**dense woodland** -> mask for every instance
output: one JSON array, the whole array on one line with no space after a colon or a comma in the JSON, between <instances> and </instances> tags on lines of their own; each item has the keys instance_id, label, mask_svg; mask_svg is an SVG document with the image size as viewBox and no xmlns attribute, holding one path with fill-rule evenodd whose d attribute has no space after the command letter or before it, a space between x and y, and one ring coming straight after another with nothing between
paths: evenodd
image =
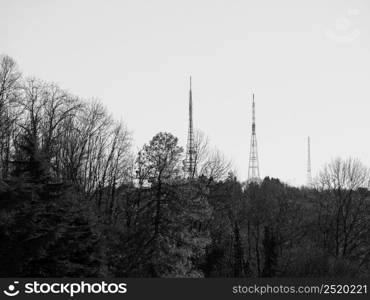
<instances>
[{"instance_id":1,"label":"dense woodland","mask_svg":"<svg viewBox=\"0 0 370 300\"><path fill-rule=\"evenodd\" d=\"M12 58L5 55L0 57L0 277L104 277L330 277L337 276L370 277L370 212L369 169L356 159L335 159L324 166L311 188L291 187L273 178L266 178L259 184L239 182L231 170L231 165L223 155L211 148L204 134L196 133L196 145L194 178L190 180L184 171L184 150L175 136L167 132L159 132L136 154L132 148L132 135L124 123L115 121L100 102L80 99L54 84L23 76Z\"/></svg>"}]
</instances>

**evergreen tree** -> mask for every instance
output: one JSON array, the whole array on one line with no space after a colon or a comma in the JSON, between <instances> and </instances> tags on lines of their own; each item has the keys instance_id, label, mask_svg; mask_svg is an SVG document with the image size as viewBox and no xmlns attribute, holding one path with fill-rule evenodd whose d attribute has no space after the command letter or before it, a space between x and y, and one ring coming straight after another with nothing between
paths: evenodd
<instances>
[{"instance_id":1,"label":"evergreen tree","mask_svg":"<svg viewBox=\"0 0 370 300\"><path fill-rule=\"evenodd\" d=\"M135 218L138 226L127 237L129 248L127 254L121 260L122 265L127 267L127 274L134 276L165 277L194 277L203 276L194 263L203 256L205 247L209 243L208 232L203 228L210 216L210 209L207 202L205 184L201 179L191 182L185 181L180 178L182 148L177 145L177 138L168 133L158 133L140 153L140 165L137 174L143 182L141 174L145 174L146 181L150 183L150 188L139 185L138 190L134 193L134 197L140 196L140 202L136 208Z\"/></svg>"}]
</instances>

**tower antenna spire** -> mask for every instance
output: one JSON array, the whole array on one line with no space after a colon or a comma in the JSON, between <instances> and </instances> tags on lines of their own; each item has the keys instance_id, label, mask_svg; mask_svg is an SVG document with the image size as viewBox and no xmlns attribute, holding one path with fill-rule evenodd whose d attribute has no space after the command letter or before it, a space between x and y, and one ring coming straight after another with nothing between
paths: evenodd
<instances>
[{"instance_id":1,"label":"tower antenna spire","mask_svg":"<svg viewBox=\"0 0 370 300\"><path fill-rule=\"evenodd\" d=\"M187 146L185 164L185 170L187 174L188 178L193 178L195 175L195 157L194 159L195 151L194 141L193 122L193 109L192 104L193 106L192 99L192 79L190 75L190 80L189 101L189 124L188 131Z\"/></svg>"},{"instance_id":2,"label":"tower antenna spire","mask_svg":"<svg viewBox=\"0 0 370 300\"><path fill-rule=\"evenodd\" d=\"M312 186L312 181L311 166L311 162L310 145L310 137L308 136L307 144L308 148L308 150L307 155L308 153L307 162L307 186L310 187Z\"/></svg>"},{"instance_id":3,"label":"tower antenna spire","mask_svg":"<svg viewBox=\"0 0 370 300\"><path fill-rule=\"evenodd\" d=\"M256 131L255 110L255 105L254 92L252 95L252 131L250 147L249 163L248 176L248 182L260 183L261 179L260 180L259 165L258 157L257 144Z\"/></svg>"}]
</instances>

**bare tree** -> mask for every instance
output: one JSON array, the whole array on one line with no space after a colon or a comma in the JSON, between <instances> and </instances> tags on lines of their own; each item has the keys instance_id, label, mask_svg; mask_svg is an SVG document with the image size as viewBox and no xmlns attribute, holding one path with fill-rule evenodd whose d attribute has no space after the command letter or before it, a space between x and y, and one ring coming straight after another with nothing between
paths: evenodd
<instances>
[{"instance_id":1,"label":"bare tree","mask_svg":"<svg viewBox=\"0 0 370 300\"><path fill-rule=\"evenodd\" d=\"M360 262L360 266L365 263L365 260L369 260L370 243L369 238L370 231L368 226L370 219L370 200L366 191L369 187L370 173L369 169L356 159L350 158L344 160L337 158L325 166L319 176L316 185L322 193L318 201L318 213L319 227L324 237L324 245L331 250L332 255L338 258L356 257Z\"/></svg>"},{"instance_id":2,"label":"bare tree","mask_svg":"<svg viewBox=\"0 0 370 300\"><path fill-rule=\"evenodd\" d=\"M230 161L218 150L214 150L214 151L210 153L208 158L205 162L201 167L200 170L200 174L202 174L208 177L213 178L213 180L224 180L232 169L232 165Z\"/></svg>"},{"instance_id":3,"label":"bare tree","mask_svg":"<svg viewBox=\"0 0 370 300\"><path fill-rule=\"evenodd\" d=\"M330 163L324 166L323 170L320 172L318 180L316 185L321 188L326 189L337 191L348 191L350 192L359 188L362 187L366 188L370 186L370 176L369 169L365 166L358 160L353 158L349 158L345 160L337 158Z\"/></svg>"},{"instance_id":4,"label":"bare tree","mask_svg":"<svg viewBox=\"0 0 370 300\"><path fill-rule=\"evenodd\" d=\"M0 56L0 178L7 178L9 174L10 166L9 164L12 150L12 134L15 129L15 122L18 115L14 105L15 100L17 99L19 90L21 75L14 60L8 56Z\"/></svg>"},{"instance_id":5,"label":"bare tree","mask_svg":"<svg viewBox=\"0 0 370 300\"><path fill-rule=\"evenodd\" d=\"M206 176L215 180L221 180L225 179L232 168L232 164L219 150L215 149L211 149L208 137L201 131L197 131L195 135L195 156L194 154L195 173L200 176L202 175Z\"/></svg>"},{"instance_id":6,"label":"bare tree","mask_svg":"<svg viewBox=\"0 0 370 300\"><path fill-rule=\"evenodd\" d=\"M6 55L1 55L0 58L0 104L3 105L8 102L12 101L16 95L16 92L19 87L19 83L21 76L21 74L18 69L17 65L14 60L10 57Z\"/></svg>"}]
</instances>

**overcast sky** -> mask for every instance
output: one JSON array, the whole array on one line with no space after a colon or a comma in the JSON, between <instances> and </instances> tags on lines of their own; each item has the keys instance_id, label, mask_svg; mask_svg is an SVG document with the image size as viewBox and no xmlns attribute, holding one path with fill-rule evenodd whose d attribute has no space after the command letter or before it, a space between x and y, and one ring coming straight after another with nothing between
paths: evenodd
<instances>
[{"instance_id":1,"label":"overcast sky","mask_svg":"<svg viewBox=\"0 0 370 300\"><path fill-rule=\"evenodd\" d=\"M336 157L356 156L370 167L370 116L370 1L280 0L232 0L218 1L186 0L180 1L170 0L70 1L0 0L0 53L8 54L16 60L24 74L55 82L82 98L99 98L117 118L122 118L133 132L136 148L147 142L159 131L169 131L178 137L182 145L186 146L189 76L193 77L194 126L209 136L210 141L232 160L241 180L247 178L251 122L251 93L255 92L256 106L256 125L261 176L277 177L296 186L306 181L307 135L311 136L311 151L313 176L327 162Z\"/></svg>"}]
</instances>

